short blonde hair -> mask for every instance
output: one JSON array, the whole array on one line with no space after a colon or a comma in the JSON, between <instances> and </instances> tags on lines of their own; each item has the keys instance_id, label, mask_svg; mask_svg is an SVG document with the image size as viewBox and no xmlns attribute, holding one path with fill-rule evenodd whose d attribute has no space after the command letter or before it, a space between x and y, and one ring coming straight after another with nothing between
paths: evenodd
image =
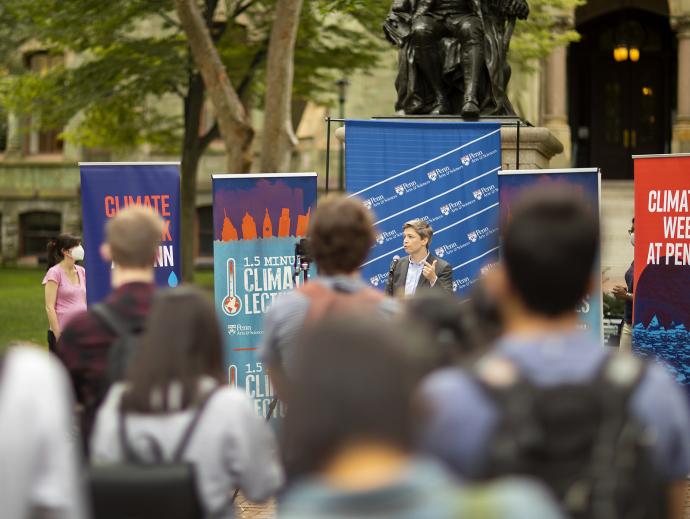
<instances>
[{"instance_id":1,"label":"short blonde hair","mask_svg":"<svg viewBox=\"0 0 690 519\"><path fill-rule=\"evenodd\" d=\"M413 229L422 239L426 238L428 239L427 246L428 248L430 244L432 239L433 234L433 230L426 220L419 219L414 219L407 222L403 225L403 232L409 228Z\"/></svg>"},{"instance_id":2,"label":"short blonde hair","mask_svg":"<svg viewBox=\"0 0 690 519\"><path fill-rule=\"evenodd\" d=\"M142 206L130 206L118 212L116 216L109 220L106 226L106 240L110 247L113 262L118 266L134 268L152 267L157 253L157 249L161 242L164 226L163 220L153 209Z\"/></svg>"}]
</instances>

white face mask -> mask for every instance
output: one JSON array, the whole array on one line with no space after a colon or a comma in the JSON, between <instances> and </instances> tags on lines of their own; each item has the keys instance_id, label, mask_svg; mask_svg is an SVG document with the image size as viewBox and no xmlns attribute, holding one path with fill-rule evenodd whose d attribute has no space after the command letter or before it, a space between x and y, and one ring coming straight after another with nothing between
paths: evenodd
<instances>
[{"instance_id":1,"label":"white face mask","mask_svg":"<svg viewBox=\"0 0 690 519\"><path fill-rule=\"evenodd\" d=\"M633 232L629 234L630 240L631 245L634 247L635 243L635 239L634 232Z\"/></svg>"},{"instance_id":2,"label":"white face mask","mask_svg":"<svg viewBox=\"0 0 690 519\"><path fill-rule=\"evenodd\" d=\"M83 261L85 256L85 252L82 246L78 245L78 246L74 247L69 251L72 257L75 261Z\"/></svg>"}]
</instances>

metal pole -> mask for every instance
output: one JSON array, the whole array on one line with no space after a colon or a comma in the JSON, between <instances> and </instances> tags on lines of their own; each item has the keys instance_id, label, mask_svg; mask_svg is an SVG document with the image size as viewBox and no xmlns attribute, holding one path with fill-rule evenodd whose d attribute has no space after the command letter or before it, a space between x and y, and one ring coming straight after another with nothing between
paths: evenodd
<instances>
[{"instance_id":1,"label":"metal pole","mask_svg":"<svg viewBox=\"0 0 690 519\"><path fill-rule=\"evenodd\" d=\"M520 168L520 130L521 122L519 119L517 122L516 149L516 169L519 170Z\"/></svg>"},{"instance_id":2,"label":"metal pole","mask_svg":"<svg viewBox=\"0 0 690 519\"><path fill-rule=\"evenodd\" d=\"M346 90L349 84L349 80L345 77L335 81L338 88L339 114L339 119L344 120L345 116L345 112ZM339 140L339 172L338 187L339 191L343 192L345 188L344 150L344 143Z\"/></svg>"},{"instance_id":3,"label":"metal pole","mask_svg":"<svg viewBox=\"0 0 690 519\"><path fill-rule=\"evenodd\" d=\"M329 115L326 119L327 124L326 147L326 186L325 191L327 195L329 191L330 160L330 145L331 123L331 119Z\"/></svg>"}]
</instances>

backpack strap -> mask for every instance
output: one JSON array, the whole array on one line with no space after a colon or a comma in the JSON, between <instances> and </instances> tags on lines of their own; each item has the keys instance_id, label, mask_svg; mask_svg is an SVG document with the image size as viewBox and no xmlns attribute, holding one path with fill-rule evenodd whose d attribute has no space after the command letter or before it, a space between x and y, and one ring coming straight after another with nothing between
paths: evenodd
<instances>
[{"instance_id":1,"label":"backpack strap","mask_svg":"<svg viewBox=\"0 0 690 519\"><path fill-rule=\"evenodd\" d=\"M125 336L136 331L139 327L125 320L105 303L97 303L91 307L92 312L99 317L104 324L119 337Z\"/></svg>"},{"instance_id":2,"label":"backpack strap","mask_svg":"<svg viewBox=\"0 0 690 519\"><path fill-rule=\"evenodd\" d=\"M197 406L190 422L184 431L180 440L173 453L171 460L174 464L180 462L196 427L207 404L211 398L221 386L217 385L204 396ZM144 464L142 457L135 452L128 440L125 421L126 413L120 404L118 415L118 435L125 457L127 461L139 464ZM164 457L161 448L151 436L145 436L150 445L157 463L163 462Z\"/></svg>"},{"instance_id":3,"label":"backpack strap","mask_svg":"<svg viewBox=\"0 0 690 519\"><path fill-rule=\"evenodd\" d=\"M309 308L305 322L314 322L342 306L344 308L359 308L359 304L374 306L386 299L386 295L379 291L367 286L354 290L350 290L338 284L331 288L317 281L312 281L301 286L297 291L307 297L310 302ZM346 300L349 304L341 304Z\"/></svg>"}]
</instances>

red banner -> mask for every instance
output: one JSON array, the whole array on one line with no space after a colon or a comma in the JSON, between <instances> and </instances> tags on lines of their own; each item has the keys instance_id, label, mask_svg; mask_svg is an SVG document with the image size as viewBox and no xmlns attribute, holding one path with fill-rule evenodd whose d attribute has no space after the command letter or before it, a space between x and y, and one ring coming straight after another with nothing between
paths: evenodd
<instances>
[{"instance_id":1,"label":"red banner","mask_svg":"<svg viewBox=\"0 0 690 519\"><path fill-rule=\"evenodd\" d=\"M677 381L685 385L690 390L690 290L690 155L635 156L635 248L633 346L636 353L663 361L673 373Z\"/></svg>"}]
</instances>

